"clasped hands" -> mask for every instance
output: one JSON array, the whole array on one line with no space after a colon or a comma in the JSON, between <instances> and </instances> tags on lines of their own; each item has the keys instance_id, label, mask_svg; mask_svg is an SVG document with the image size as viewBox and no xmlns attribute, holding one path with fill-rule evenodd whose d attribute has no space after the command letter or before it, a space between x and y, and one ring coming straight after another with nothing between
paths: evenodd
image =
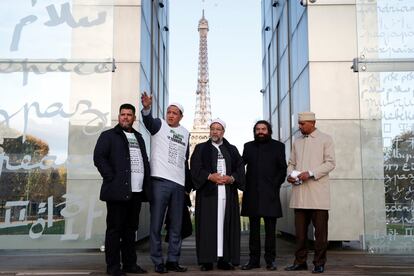
<instances>
[{"instance_id":1,"label":"clasped hands","mask_svg":"<svg viewBox=\"0 0 414 276\"><path fill-rule=\"evenodd\" d=\"M216 184L217 185L224 185L231 184L234 182L234 178L230 176L226 175L222 175L219 173L213 173L209 175L208 180Z\"/></svg>"},{"instance_id":2,"label":"clasped hands","mask_svg":"<svg viewBox=\"0 0 414 276\"><path fill-rule=\"evenodd\" d=\"M291 176L291 175L288 176L287 181L292 184L294 184L296 183L298 179L303 182L307 180L311 177L309 172L308 171L304 171L304 172L299 173L296 178Z\"/></svg>"}]
</instances>

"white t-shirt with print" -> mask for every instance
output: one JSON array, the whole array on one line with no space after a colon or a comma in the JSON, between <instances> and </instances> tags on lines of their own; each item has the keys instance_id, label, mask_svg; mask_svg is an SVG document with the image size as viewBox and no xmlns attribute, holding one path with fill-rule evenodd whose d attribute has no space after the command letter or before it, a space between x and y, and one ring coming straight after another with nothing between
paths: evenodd
<instances>
[{"instance_id":1,"label":"white t-shirt with print","mask_svg":"<svg viewBox=\"0 0 414 276\"><path fill-rule=\"evenodd\" d=\"M127 138L129 145L130 156L131 166L131 184L132 192L140 192L143 190L144 170L143 160L141 151L137 140L134 134L135 133L124 132Z\"/></svg>"}]
</instances>

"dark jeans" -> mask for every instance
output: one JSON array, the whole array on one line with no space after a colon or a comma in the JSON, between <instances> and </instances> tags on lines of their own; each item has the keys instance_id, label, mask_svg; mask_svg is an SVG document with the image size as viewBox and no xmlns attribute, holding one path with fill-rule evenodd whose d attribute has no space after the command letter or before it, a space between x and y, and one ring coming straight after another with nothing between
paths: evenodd
<instances>
[{"instance_id":1,"label":"dark jeans","mask_svg":"<svg viewBox=\"0 0 414 276\"><path fill-rule=\"evenodd\" d=\"M295 209L295 226L296 230L297 250L295 254L295 264L301 264L306 263L308 250L306 246L308 229L310 222L314 225L315 244L315 251L313 263L315 265L324 265L326 262L326 254L328 246L328 218L329 220L328 210L306 209Z\"/></svg>"},{"instance_id":2,"label":"dark jeans","mask_svg":"<svg viewBox=\"0 0 414 276\"><path fill-rule=\"evenodd\" d=\"M139 220L139 216L142 200L142 193L132 193L132 198L128 201L110 201L106 202L107 208L106 227L107 225L105 240L105 257L108 271L111 271L120 269L120 255L121 253L123 266L134 266L136 263L137 257L135 249L135 234L138 228Z\"/></svg>"},{"instance_id":3,"label":"dark jeans","mask_svg":"<svg viewBox=\"0 0 414 276\"><path fill-rule=\"evenodd\" d=\"M267 264L271 263L275 260L276 254L276 236L275 232L276 226L276 217L263 217L265 225L265 251L264 258ZM261 247L260 232L260 221L261 217L249 217L250 227L249 243L250 255L250 261L257 264L260 264Z\"/></svg>"},{"instance_id":4,"label":"dark jeans","mask_svg":"<svg viewBox=\"0 0 414 276\"><path fill-rule=\"evenodd\" d=\"M162 249L161 230L164 223L164 218L168 207L169 210L169 241L167 261L170 262L178 262L180 256L182 239L181 238L182 219L183 211L185 190L183 186L171 181L163 179L153 178L152 181L152 200L150 204L151 219L150 226L150 248L151 258L154 264L157 265L163 263Z\"/></svg>"}]
</instances>

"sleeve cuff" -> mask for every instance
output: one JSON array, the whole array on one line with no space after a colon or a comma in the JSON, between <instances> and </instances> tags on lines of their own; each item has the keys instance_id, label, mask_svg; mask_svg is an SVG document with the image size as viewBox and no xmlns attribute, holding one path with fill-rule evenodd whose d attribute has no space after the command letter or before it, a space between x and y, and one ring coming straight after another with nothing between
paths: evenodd
<instances>
[{"instance_id":1,"label":"sleeve cuff","mask_svg":"<svg viewBox=\"0 0 414 276\"><path fill-rule=\"evenodd\" d=\"M151 108L147 109L142 109L142 111L141 111L143 115L144 116L148 116L150 114L151 110Z\"/></svg>"}]
</instances>

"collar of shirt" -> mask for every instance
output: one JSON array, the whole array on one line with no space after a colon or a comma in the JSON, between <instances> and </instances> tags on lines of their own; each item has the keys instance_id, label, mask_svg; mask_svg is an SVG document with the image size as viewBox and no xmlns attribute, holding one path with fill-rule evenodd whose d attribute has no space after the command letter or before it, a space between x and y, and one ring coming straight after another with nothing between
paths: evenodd
<instances>
[{"instance_id":1,"label":"collar of shirt","mask_svg":"<svg viewBox=\"0 0 414 276\"><path fill-rule=\"evenodd\" d=\"M309 137L314 138L318 136L319 132L318 128L317 130L316 128L313 132L307 135L303 135L302 137L304 138L308 138Z\"/></svg>"},{"instance_id":2,"label":"collar of shirt","mask_svg":"<svg viewBox=\"0 0 414 276\"><path fill-rule=\"evenodd\" d=\"M214 143L216 142L211 141L212 145L216 147L217 148L223 144L223 143L222 139L219 143Z\"/></svg>"}]
</instances>

